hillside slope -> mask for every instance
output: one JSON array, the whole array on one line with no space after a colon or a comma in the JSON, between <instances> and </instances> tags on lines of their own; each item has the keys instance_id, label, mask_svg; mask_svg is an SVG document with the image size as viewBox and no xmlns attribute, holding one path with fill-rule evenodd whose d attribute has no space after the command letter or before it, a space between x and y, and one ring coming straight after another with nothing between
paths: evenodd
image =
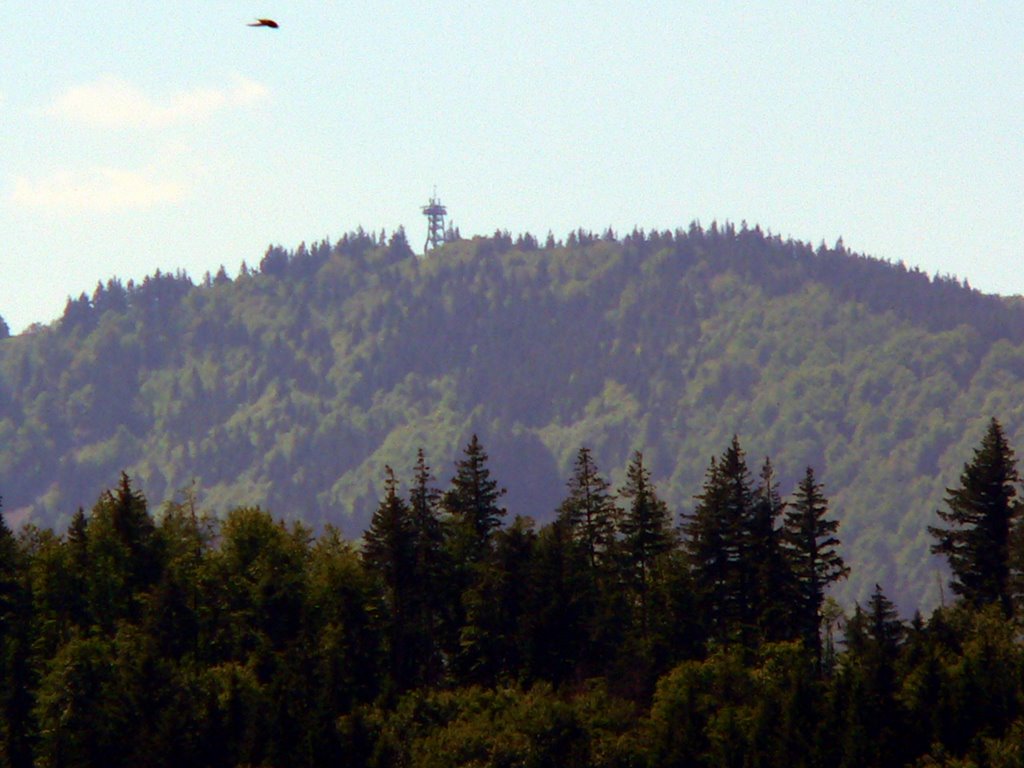
<instances>
[{"instance_id":1,"label":"hillside slope","mask_svg":"<svg viewBox=\"0 0 1024 768\"><path fill-rule=\"evenodd\" d=\"M1000 419L1015 446L1024 444L1024 309L961 284L847 252L842 246L815 249L754 230L695 226L672 233L634 233L620 240L573 233L564 244L502 235L452 243L425 259L414 257L401 231L385 242L358 231L334 244L269 249L258 268L230 280L223 272L196 285L183 275L157 274L134 286L113 280L69 303L63 319L50 327L0 341L0 492L13 518L61 527L80 504L86 506L126 468L155 505L195 481L203 502L216 509L252 502L317 525L332 521L357 536L374 508L386 463L406 480L421 445L442 486L470 433L479 432L512 511L548 521L562 496L573 457L581 444L590 447L602 470L620 483L631 450L642 449L665 499L678 513L691 510L708 462L737 433L753 468L770 454L787 493L808 464L825 484L853 573L839 597L863 598L878 581L906 608L938 603L941 562L929 555L926 528L992 415Z\"/></svg>"}]
</instances>

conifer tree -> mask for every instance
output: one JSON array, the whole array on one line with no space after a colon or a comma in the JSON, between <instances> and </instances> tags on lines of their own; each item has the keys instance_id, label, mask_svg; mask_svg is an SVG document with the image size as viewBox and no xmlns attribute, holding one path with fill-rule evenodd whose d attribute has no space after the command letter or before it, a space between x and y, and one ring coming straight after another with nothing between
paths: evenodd
<instances>
[{"instance_id":1,"label":"conifer tree","mask_svg":"<svg viewBox=\"0 0 1024 768\"><path fill-rule=\"evenodd\" d=\"M588 448L581 446L576 458L573 476L568 482L569 494L560 506L558 514L573 533L574 539L583 547L589 568L594 571L607 560L615 539L616 519L618 512L607 481L601 476Z\"/></svg>"},{"instance_id":2,"label":"conifer tree","mask_svg":"<svg viewBox=\"0 0 1024 768\"><path fill-rule=\"evenodd\" d=\"M712 637L722 642L737 640L748 642L752 633L750 590L752 586L751 564L748 555L754 499L750 476L738 439L735 435L725 453L718 460L712 458L696 508L684 523L685 545L697 597Z\"/></svg>"},{"instance_id":3,"label":"conifer tree","mask_svg":"<svg viewBox=\"0 0 1024 768\"><path fill-rule=\"evenodd\" d=\"M1010 549L1012 529L1020 515L1021 503L1016 497L1019 478L1014 454L998 421L992 417L982 442L975 450L972 461L964 465L958 488L947 488L946 509L936 512L946 526L929 526L929 532L936 540L931 551L947 556L952 572L952 589L969 604L976 607L997 603L1007 616L1012 613Z\"/></svg>"},{"instance_id":4,"label":"conifer tree","mask_svg":"<svg viewBox=\"0 0 1024 768\"><path fill-rule=\"evenodd\" d=\"M506 511L498 505L498 501L506 492L490 475L490 470L487 464L488 456L475 433L464 450L464 457L456 463L456 473L451 482L451 487L443 496L443 506L448 514L451 525L452 550L458 565L469 565L483 561L490 549L492 536L499 527Z\"/></svg>"},{"instance_id":5,"label":"conifer tree","mask_svg":"<svg viewBox=\"0 0 1024 768\"><path fill-rule=\"evenodd\" d=\"M163 565L162 547L144 495L132 488L129 477L122 471L116 491L104 491L93 508L88 527L87 552L89 567L86 586L90 618L105 630L112 631L116 620L124 618L137 619L140 604L136 597L159 580Z\"/></svg>"},{"instance_id":6,"label":"conifer tree","mask_svg":"<svg viewBox=\"0 0 1024 768\"><path fill-rule=\"evenodd\" d=\"M675 541L667 505L658 497L648 469L644 466L642 452L636 451L627 468L626 482L619 491L619 497L627 502L620 524L622 559L623 557L625 583L636 595L640 616L642 632L646 636L648 624L648 595L655 577L659 559L673 548Z\"/></svg>"},{"instance_id":7,"label":"conifer tree","mask_svg":"<svg viewBox=\"0 0 1024 768\"><path fill-rule=\"evenodd\" d=\"M464 676L466 669L462 662L467 659L462 643L466 626L470 619L467 608L478 598L477 586L488 577L487 572L494 554L494 537L506 512L497 504L506 491L491 478L487 454L475 433L464 450L463 458L456 462L456 471L449 488L441 497L441 506L445 514L443 523L444 539L444 553L447 575L444 591L447 603L440 640L453 672Z\"/></svg>"},{"instance_id":8,"label":"conifer tree","mask_svg":"<svg viewBox=\"0 0 1024 768\"><path fill-rule=\"evenodd\" d=\"M446 602L449 598L450 568L444 549L443 533L438 512L440 492L431 485L433 480L421 447L417 453L413 484L410 492L409 513L412 579L408 620L410 639L413 645L410 651L419 682L427 684L437 682L441 673L441 662L436 638L441 625Z\"/></svg>"},{"instance_id":9,"label":"conifer tree","mask_svg":"<svg viewBox=\"0 0 1024 768\"><path fill-rule=\"evenodd\" d=\"M527 598L527 614L524 658L526 678L542 679L558 684L565 682L581 664L588 674L608 660L606 654L597 659L592 652L594 631L590 626L595 610L594 582L589 577L587 559L575 540L566 520L560 517L539 531L533 549Z\"/></svg>"},{"instance_id":10,"label":"conifer tree","mask_svg":"<svg viewBox=\"0 0 1024 768\"><path fill-rule=\"evenodd\" d=\"M527 659L526 635L523 624L524 612L528 604L532 554L536 539L531 519L517 515L512 524L496 533L494 551L489 560L478 567L475 581L462 597L467 617L460 633L460 652L456 661L457 671L462 682L492 685L502 676L516 678Z\"/></svg>"},{"instance_id":11,"label":"conifer tree","mask_svg":"<svg viewBox=\"0 0 1024 768\"><path fill-rule=\"evenodd\" d=\"M784 523L784 534L787 556L793 576L795 589L794 618L802 638L819 664L822 658L821 623L821 611L829 585L847 576L849 571L838 551L839 541L835 535L839 524L837 520L826 519L828 503L811 467L807 467L804 475L785 514Z\"/></svg>"},{"instance_id":12,"label":"conifer tree","mask_svg":"<svg viewBox=\"0 0 1024 768\"><path fill-rule=\"evenodd\" d=\"M760 485L755 489L747 545L747 555L751 577L750 602L750 615L760 640L772 642L791 638L791 596L794 588L792 574L783 547L781 521L786 506L780 495L771 460L766 457L760 475Z\"/></svg>"},{"instance_id":13,"label":"conifer tree","mask_svg":"<svg viewBox=\"0 0 1024 768\"><path fill-rule=\"evenodd\" d=\"M905 630L893 604L884 594L880 586L876 584L866 611L857 605L854 615L847 623L846 638L848 656L837 687L842 696L846 729L841 766L862 766L893 767L906 765L905 745L909 736L902 724L902 711L897 699L898 683L896 667Z\"/></svg>"},{"instance_id":14,"label":"conifer tree","mask_svg":"<svg viewBox=\"0 0 1024 768\"><path fill-rule=\"evenodd\" d=\"M546 546L557 541L568 549L562 552L563 571L557 582L564 592L554 597L566 613L568 635L577 632L574 665L585 674L595 674L597 670L606 668L608 660L615 655L622 640L623 629L628 623L627 599L621 588L622 543L617 538L622 515L607 481L601 476L588 448L582 446L577 455L573 475L568 483L568 495L558 507L557 534L542 543ZM541 551L544 556L555 550L542 547ZM632 585L627 576L627 587Z\"/></svg>"},{"instance_id":15,"label":"conifer tree","mask_svg":"<svg viewBox=\"0 0 1024 768\"><path fill-rule=\"evenodd\" d=\"M408 618L410 594L414 581L414 541L408 505L398 494L396 477L390 466L385 466L385 495L379 504L364 535L363 558L369 570L377 576L381 585L387 613L383 622L389 642L388 647L392 679L399 690L404 690L410 684L413 673L406 642L409 626Z\"/></svg>"}]
</instances>

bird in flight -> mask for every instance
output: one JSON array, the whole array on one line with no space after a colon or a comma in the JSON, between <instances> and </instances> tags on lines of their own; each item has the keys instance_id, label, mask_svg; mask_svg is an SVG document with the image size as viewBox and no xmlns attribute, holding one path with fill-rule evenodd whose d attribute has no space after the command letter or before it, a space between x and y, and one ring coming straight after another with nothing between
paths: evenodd
<instances>
[{"instance_id":1,"label":"bird in flight","mask_svg":"<svg viewBox=\"0 0 1024 768\"><path fill-rule=\"evenodd\" d=\"M253 27L267 27L276 29L280 25L275 21L271 19L262 18L256 20L256 22L248 24L248 26Z\"/></svg>"}]
</instances>

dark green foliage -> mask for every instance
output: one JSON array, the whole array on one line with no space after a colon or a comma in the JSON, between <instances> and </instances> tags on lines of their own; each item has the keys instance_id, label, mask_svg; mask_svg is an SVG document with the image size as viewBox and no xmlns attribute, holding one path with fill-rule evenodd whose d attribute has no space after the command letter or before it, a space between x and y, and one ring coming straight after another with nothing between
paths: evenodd
<instances>
[{"instance_id":1,"label":"dark green foliage","mask_svg":"<svg viewBox=\"0 0 1024 768\"><path fill-rule=\"evenodd\" d=\"M0 342L0 482L13 515L63 531L74 508L91 505L100 489L123 468L144 488L155 510L195 478L202 502L219 510L258 504L320 529L332 521L353 539L362 534L381 494L384 464L406 477L417 446L447 461L451 447L473 430L482 435L494 460L532 477L501 502L511 511L546 523L554 515L581 443L618 487L633 449L643 443L662 496L673 509L688 509L710 457L741 430L752 457L771 453L781 487L793 488L808 463L819 470L844 527L844 556L855 570L836 592L846 603L867 598L876 573L888 574L895 602L929 609L942 600L921 530L943 497L943 479L960 468L972 447L962 441L993 408L1006 413L1006 434L1015 440L1024 425L1012 407L1024 397L1021 345L1024 305L980 294L959 282L833 248L813 248L746 226L694 224L671 232L573 233L568 248L554 236L537 249L532 237L480 237L451 242L422 260L405 253L401 237L354 231L335 242L271 248L248 259L261 267L230 278L223 270L196 286L186 275L159 273L137 283L109 280L69 302L68 318Z\"/></svg>"},{"instance_id":2,"label":"dark green foliage","mask_svg":"<svg viewBox=\"0 0 1024 768\"><path fill-rule=\"evenodd\" d=\"M459 635L459 651L453 663L459 680L470 684L491 685L502 679L515 679L521 676L528 657L526 617L525 612L529 604L531 584L530 569L536 537L531 520L517 517L509 527L495 534L494 551L487 561L479 565L469 586L462 596L465 619Z\"/></svg>"},{"instance_id":3,"label":"dark green foliage","mask_svg":"<svg viewBox=\"0 0 1024 768\"><path fill-rule=\"evenodd\" d=\"M903 766L908 756L906 746L909 733L903 709L897 698L897 677L896 670L904 629L891 602L876 584L866 613L857 605L855 615L848 621L846 642L849 649L845 667L838 676L835 690L846 722L845 741L842 745L842 766Z\"/></svg>"},{"instance_id":4,"label":"dark green foliage","mask_svg":"<svg viewBox=\"0 0 1024 768\"><path fill-rule=\"evenodd\" d=\"M105 491L93 508L87 531L85 556L88 563L88 574L85 587L90 619L111 634L118 622L123 620L136 621L140 618L142 607L138 599L140 593L157 582L162 567L163 551L144 497L132 488L128 476L124 472L115 492Z\"/></svg>"},{"instance_id":5,"label":"dark green foliage","mask_svg":"<svg viewBox=\"0 0 1024 768\"><path fill-rule=\"evenodd\" d=\"M646 623L647 593L657 577L657 570L661 559L675 544L670 515L667 505L658 497L648 468L644 466L642 453L637 450L627 468L625 484L618 490L618 496L626 504L619 521L621 559L624 566L625 585L636 593L644 623Z\"/></svg>"},{"instance_id":6,"label":"dark green foliage","mask_svg":"<svg viewBox=\"0 0 1024 768\"><path fill-rule=\"evenodd\" d=\"M375 710L367 715L378 737L368 765L374 768L408 765L423 768L451 768L468 765L495 768L506 766L563 766L567 768L625 768L637 757L629 735L637 717L629 705L608 695L599 685L567 698L544 684L525 689L502 687L491 690L476 688L409 695L392 711Z\"/></svg>"},{"instance_id":7,"label":"dark green foliage","mask_svg":"<svg viewBox=\"0 0 1024 768\"><path fill-rule=\"evenodd\" d=\"M599 568L606 566L615 543L616 523L619 515L607 482L599 473L589 449L582 447L578 452L573 471L573 475L568 484L569 494L559 507L558 516L566 525L585 554L590 570L595 573Z\"/></svg>"},{"instance_id":8,"label":"dark green foliage","mask_svg":"<svg viewBox=\"0 0 1024 768\"><path fill-rule=\"evenodd\" d=\"M385 624L392 680L399 691L404 691L413 683L420 660L409 653L421 634L430 631L430 627L420 627L410 620L417 608L413 594L417 587L418 572L415 533L409 506L398 494L397 481L390 467L386 467L385 496L381 501L363 540L363 558L368 570L379 579L383 595Z\"/></svg>"},{"instance_id":9,"label":"dark green foliage","mask_svg":"<svg viewBox=\"0 0 1024 768\"><path fill-rule=\"evenodd\" d=\"M588 568L588 561L565 521L560 519L545 527L539 532L533 547L524 642L525 680L544 679L560 685L576 676L591 677L604 667L608 659L598 605L599 596ZM613 625L611 631L621 631L621 626ZM613 641L608 644L613 647L617 644Z\"/></svg>"},{"instance_id":10,"label":"dark green foliage","mask_svg":"<svg viewBox=\"0 0 1024 768\"><path fill-rule=\"evenodd\" d=\"M409 522L411 539L412 577L407 604L407 620L409 630L405 639L415 681L419 684L431 684L439 681L442 674L439 635L443 630L447 603L453 587L452 568L444 543L444 534L439 515L440 492L432 486L433 479L425 460L423 450L418 449L409 503Z\"/></svg>"},{"instance_id":11,"label":"dark green foliage","mask_svg":"<svg viewBox=\"0 0 1024 768\"><path fill-rule=\"evenodd\" d=\"M751 600L756 594L754 587L755 564L764 558L750 559L755 509L755 496L745 458L737 437L733 436L730 445L720 458L711 462L701 494L697 496L698 503L692 515L685 521L686 549L695 590L712 637L721 642L740 640L750 645L754 612ZM758 547L767 544L759 540Z\"/></svg>"},{"instance_id":12,"label":"dark green foliage","mask_svg":"<svg viewBox=\"0 0 1024 768\"><path fill-rule=\"evenodd\" d=\"M407 502L391 469L362 552L330 526L318 537L252 506L232 509L220 523L199 508L190 489L152 518L142 495L123 474L116 490L103 493L88 517L79 510L64 536L27 526L17 536L0 523L0 766L130 765L445 766L806 766L1005 766L1017 763L1024 726L1024 657L1017 627L996 601L979 608L967 599L906 625L879 586L845 623L845 644L819 651L797 620L816 582L822 594L842 568L821 487L810 470L785 505L768 461L753 488L737 438L712 466L700 503L705 522L739 520L731 571L746 590L731 615L709 602L692 540L678 541L641 453L626 467L617 532L599 548L591 548L582 517L566 501L554 522L538 527L529 519L492 517L473 559L451 560L459 518L451 516L445 539L429 469L420 450ZM489 483L484 450L474 440L478 482L494 510L499 489ZM828 638L843 618L834 602L823 601L815 610ZM705 643L712 616L732 622ZM796 551L813 538L814 556ZM580 499L578 470L569 497ZM701 531L691 517L683 536ZM789 621L791 638L774 640ZM453 595L459 610L444 610Z\"/></svg>"},{"instance_id":13,"label":"dark green foliage","mask_svg":"<svg viewBox=\"0 0 1024 768\"><path fill-rule=\"evenodd\" d=\"M750 616L758 641L776 642L790 639L793 634L795 599L799 583L792 562L785 548L782 519L786 506L779 493L776 476L770 461L766 457L760 475L760 483L755 491L748 535L749 544L747 557L750 561L751 584L750 593Z\"/></svg>"},{"instance_id":14,"label":"dark green foliage","mask_svg":"<svg viewBox=\"0 0 1024 768\"><path fill-rule=\"evenodd\" d=\"M820 661L822 655L821 632L821 614L827 589L835 582L846 577L850 572L838 551L839 541L836 535L839 525L838 520L826 519L828 504L821 485L816 481L813 469L808 467L785 514L783 537L786 557L791 568L793 593L792 617L801 637Z\"/></svg>"},{"instance_id":15,"label":"dark green foliage","mask_svg":"<svg viewBox=\"0 0 1024 768\"><path fill-rule=\"evenodd\" d=\"M443 506L448 516L450 535L450 551L458 567L472 566L486 560L490 552L493 536L506 512L504 508L498 506L498 501L506 492L490 475L490 469L487 464L489 458L475 433L464 450L463 458L456 462L456 473L451 482L451 488L443 495Z\"/></svg>"},{"instance_id":16,"label":"dark green foliage","mask_svg":"<svg viewBox=\"0 0 1024 768\"><path fill-rule=\"evenodd\" d=\"M946 509L940 509L937 514L948 527L932 526L928 530L937 541L931 551L947 556L953 575L952 589L975 607L997 603L1009 616L1014 605L1011 587L1011 537L1014 526L1020 514L1021 502L1016 499L1019 480L1014 454L998 421L993 418L979 447L975 450L973 460L964 466L958 488L947 488Z\"/></svg>"}]
</instances>

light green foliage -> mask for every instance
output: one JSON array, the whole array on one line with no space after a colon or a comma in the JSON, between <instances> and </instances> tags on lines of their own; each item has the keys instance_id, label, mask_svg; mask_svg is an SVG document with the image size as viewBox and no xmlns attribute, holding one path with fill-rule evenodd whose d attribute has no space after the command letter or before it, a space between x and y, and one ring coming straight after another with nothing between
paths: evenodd
<instances>
[{"instance_id":1,"label":"light green foliage","mask_svg":"<svg viewBox=\"0 0 1024 768\"><path fill-rule=\"evenodd\" d=\"M637 745L631 742L629 730L635 718L629 706L608 696L599 686L571 698L560 696L545 684L523 690L516 688L474 689L408 695L392 713L376 713L381 731L373 766L405 765L423 768L454 768L461 765L479 768L561 766L568 768L601 768L625 765Z\"/></svg>"},{"instance_id":2,"label":"light green foliage","mask_svg":"<svg viewBox=\"0 0 1024 768\"><path fill-rule=\"evenodd\" d=\"M813 678L811 661L797 642L765 645L753 664L746 662L736 646L716 652L705 660L683 662L659 681L648 720L643 724L643 737L650 766L739 766L752 764L770 766L797 766L810 764L818 726L815 709L821 703L821 688Z\"/></svg>"},{"instance_id":3,"label":"light green foliage","mask_svg":"<svg viewBox=\"0 0 1024 768\"><path fill-rule=\"evenodd\" d=\"M842 555L854 573L836 592L845 604L867 597L875 578L885 580L898 604L933 606L941 601L925 528L941 503L946 480L964 463L990 415L1000 418L1012 443L1024 435L1024 347L1019 342L1024 308L836 247L815 249L744 227L694 225L678 232L634 233L617 242L577 232L562 246L539 249L503 236L453 242L420 260L395 243L356 231L338 242L269 249L258 270L196 286L182 275L156 274L133 286L110 280L89 297L73 300L61 322L0 342L0 482L10 511L43 524L65 525L72 509L89 504L110 477L127 469L156 507L195 478L204 503L220 511L255 504L318 528L332 521L353 537L365 528L381 494L384 464L408 477L416 447L423 445L437 466L448 466L469 434L480 432L498 474L509 481L508 510L544 521L553 516L580 445L587 445L618 488L633 450L642 449L662 496L673 512L689 511L709 457L737 433L752 457L772 456L781 487L792 488L807 465L814 466L844 531Z\"/></svg>"}]
</instances>

